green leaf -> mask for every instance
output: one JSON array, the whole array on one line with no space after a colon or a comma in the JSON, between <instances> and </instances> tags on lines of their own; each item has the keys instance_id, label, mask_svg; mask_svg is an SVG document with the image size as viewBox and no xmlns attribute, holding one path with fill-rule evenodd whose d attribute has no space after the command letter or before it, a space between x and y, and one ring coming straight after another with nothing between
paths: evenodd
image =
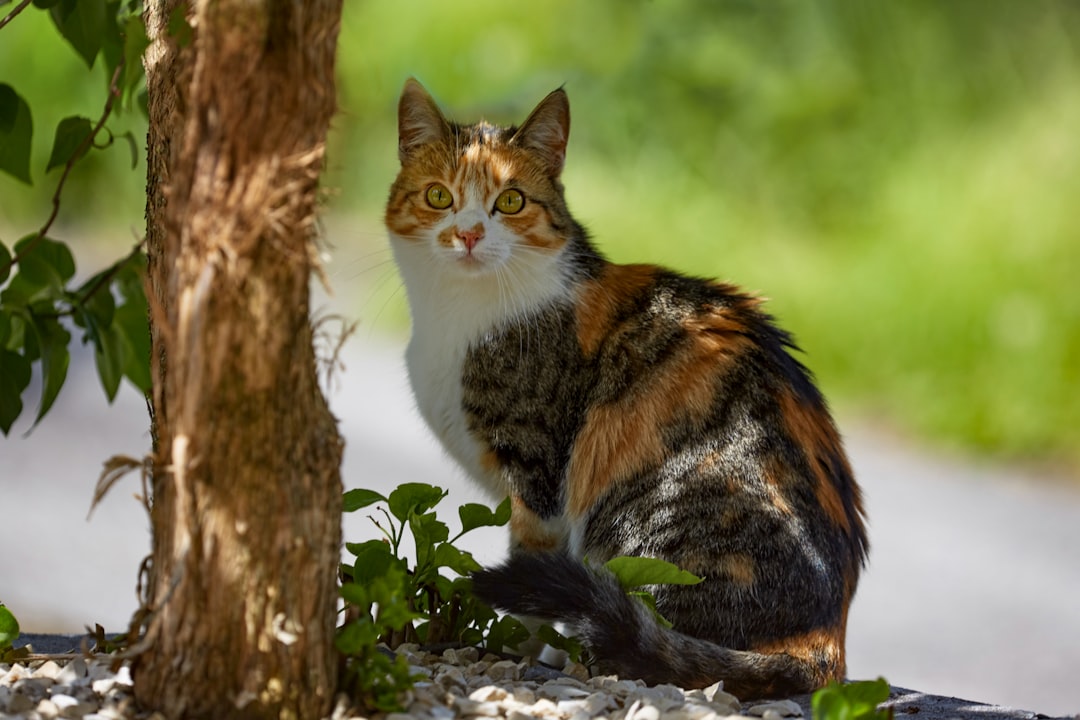
<instances>
[{"instance_id":1,"label":"green leaf","mask_svg":"<svg viewBox=\"0 0 1080 720\"><path fill-rule=\"evenodd\" d=\"M115 315L113 327L118 345L124 347L122 372L144 395L152 390L152 381L150 367L150 357L151 353L149 327L145 300L141 305L135 302L128 302L118 308Z\"/></svg>"},{"instance_id":2,"label":"green leaf","mask_svg":"<svg viewBox=\"0 0 1080 720\"><path fill-rule=\"evenodd\" d=\"M884 678L880 677L871 681L860 681L847 683L843 687L844 694L854 702L875 707L879 704L888 700L891 690L889 683Z\"/></svg>"},{"instance_id":3,"label":"green leaf","mask_svg":"<svg viewBox=\"0 0 1080 720\"><path fill-rule=\"evenodd\" d=\"M348 656L359 655L368 645L373 645L378 636L376 631L373 638L370 637L371 622L354 621L347 624L340 629L335 639L335 647L343 654Z\"/></svg>"},{"instance_id":4,"label":"green leaf","mask_svg":"<svg viewBox=\"0 0 1080 720\"><path fill-rule=\"evenodd\" d=\"M344 512L353 512L381 501L386 503L386 498L382 495L372 490L362 489L357 489L347 490L343 495Z\"/></svg>"},{"instance_id":5,"label":"green leaf","mask_svg":"<svg viewBox=\"0 0 1080 720\"><path fill-rule=\"evenodd\" d=\"M450 544L444 543L436 547L433 557L435 567L446 567L463 576L481 569L480 565L469 552L462 551Z\"/></svg>"},{"instance_id":6,"label":"green leaf","mask_svg":"<svg viewBox=\"0 0 1080 720\"><path fill-rule=\"evenodd\" d=\"M679 568L674 564L654 558L621 556L611 559L604 566L616 576L624 588L634 588L646 585L659 584L691 585L700 583L703 579Z\"/></svg>"},{"instance_id":7,"label":"green leaf","mask_svg":"<svg viewBox=\"0 0 1080 720\"><path fill-rule=\"evenodd\" d=\"M29 384L31 376L31 368L30 363L23 355L4 348L0 346L0 430L7 436L15 420L21 415L23 407L21 396ZM0 314L0 322L8 320L5 315Z\"/></svg>"},{"instance_id":8,"label":"green leaf","mask_svg":"<svg viewBox=\"0 0 1080 720\"><path fill-rule=\"evenodd\" d=\"M70 333L55 319L32 315L30 325L41 357L43 380L41 403L34 423L35 427L50 409L66 379L70 358L68 347L70 340Z\"/></svg>"},{"instance_id":9,"label":"green leaf","mask_svg":"<svg viewBox=\"0 0 1080 720\"><path fill-rule=\"evenodd\" d=\"M461 521L462 529L458 536L480 527L497 527L505 525L510 519L510 501L507 497L497 508L494 512L483 504L468 503L459 507L459 517Z\"/></svg>"},{"instance_id":10,"label":"green leaf","mask_svg":"<svg viewBox=\"0 0 1080 720\"><path fill-rule=\"evenodd\" d=\"M24 99L16 93L13 87L0 82L0 170L27 184L32 184L30 173L30 158L33 129L30 108Z\"/></svg>"},{"instance_id":11,"label":"green leaf","mask_svg":"<svg viewBox=\"0 0 1080 720\"><path fill-rule=\"evenodd\" d=\"M151 344L149 330L148 305L145 294L144 276L146 260L145 255L139 253L130 258L113 280L112 287L118 291L125 302L117 308L114 320L114 326L118 335L118 340L126 349L124 357L123 373L143 394L151 392L152 382L150 366Z\"/></svg>"},{"instance_id":12,"label":"green leaf","mask_svg":"<svg viewBox=\"0 0 1080 720\"><path fill-rule=\"evenodd\" d=\"M11 646L18 637L20 632L19 625L15 617L6 606L0 604L0 650L3 650Z\"/></svg>"},{"instance_id":13,"label":"green leaf","mask_svg":"<svg viewBox=\"0 0 1080 720\"><path fill-rule=\"evenodd\" d=\"M183 48L190 44L193 38L193 29L188 22L186 15L186 8L185 4L180 4L172 10L169 18L167 28L167 32L170 37L174 38L179 48Z\"/></svg>"},{"instance_id":14,"label":"green leaf","mask_svg":"<svg viewBox=\"0 0 1080 720\"><path fill-rule=\"evenodd\" d=\"M102 386L110 403L115 399L123 375L124 359L126 352L119 334L114 326L110 326L99 331L95 345L95 363Z\"/></svg>"},{"instance_id":15,"label":"green leaf","mask_svg":"<svg viewBox=\"0 0 1080 720\"><path fill-rule=\"evenodd\" d=\"M76 323L87 330L84 341L89 340L94 344L96 368L110 404L115 398L130 349L117 325L113 323L116 313L116 304L108 286L102 286L103 276L110 269L96 275L88 280L75 294L77 301L73 302L73 310Z\"/></svg>"},{"instance_id":16,"label":"green leaf","mask_svg":"<svg viewBox=\"0 0 1080 720\"><path fill-rule=\"evenodd\" d=\"M81 116L71 116L63 119L58 123L50 156L46 168L46 173L54 168L63 166L78 159L75 154L81 150L84 154L90 146L88 142L84 148L84 143L91 134L93 127L91 120Z\"/></svg>"},{"instance_id":17,"label":"green leaf","mask_svg":"<svg viewBox=\"0 0 1080 720\"><path fill-rule=\"evenodd\" d=\"M404 483L391 492L387 501L391 514L401 522L406 522L412 514L422 514L433 507L447 495L447 491L437 487L421 483Z\"/></svg>"},{"instance_id":18,"label":"green leaf","mask_svg":"<svg viewBox=\"0 0 1080 720\"><path fill-rule=\"evenodd\" d=\"M128 131L117 136L116 137L123 139L127 141L131 156L131 169L135 170L138 164L138 148L134 134L132 131Z\"/></svg>"},{"instance_id":19,"label":"green leaf","mask_svg":"<svg viewBox=\"0 0 1080 720\"><path fill-rule=\"evenodd\" d=\"M39 239L35 233L21 239L14 247L14 254L19 257L17 274L5 292L5 300L29 305L38 300L56 300L64 297L66 283L75 273L75 261L66 244L45 237Z\"/></svg>"},{"instance_id":20,"label":"green leaf","mask_svg":"<svg viewBox=\"0 0 1080 720\"><path fill-rule=\"evenodd\" d=\"M418 581L425 579L428 572L434 570L433 555L436 545L447 541L449 537L449 529L445 524L438 520L434 512L422 514L412 514L409 519L409 527L415 540Z\"/></svg>"},{"instance_id":21,"label":"green leaf","mask_svg":"<svg viewBox=\"0 0 1080 720\"><path fill-rule=\"evenodd\" d=\"M48 9L58 4L62 0L33 0L33 5L40 9Z\"/></svg>"},{"instance_id":22,"label":"green leaf","mask_svg":"<svg viewBox=\"0 0 1080 720\"><path fill-rule=\"evenodd\" d=\"M354 582L348 582L341 585L339 592L342 598L348 603L361 608L368 608L372 602L369 592L365 586Z\"/></svg>"},{"instance_id":23,"label":"green leaf","mask_svg":"<svg viewBox=\"0 0 1080 720\"><path fill-rule=\"evenodd\" d=\"M576 662L580 660L583 649L583 645L577 638L564 636L549 625L542 625L536 630L536 635L541 641L555 649L565 651L569 655L570 659Z\"/></svg>"},{"instance_id":24,"label":"green leaf","mask_svg":"<svg viewBox=\"0 0 1080 720\"><path fill-rule=\"evenodd\" d=\"M888 699L891 690L887 681L883 677L873 681L865 681L842 684L833 682L814 693L811 700L812 714L814 720L885 720L892 717L891 710L879 711L876 706Z\"/></svg>"},{"instance_id":25,"label":"green leaf","mask_svg":"<svg viewBox=\"0 0 1080 720\"><path fill-rule=\"evenodd\" d=\"M356 557L354 565L353 579L355 583L364 584L385 575L391 567L402 562L392 554L389 544L379 540L371 540L364 543L356 544L347 544L347 550Z\"/></svg>"},{"instance_id":26,"label":"green leaf","mask_svg":"<svg viewBox=\"0 0 1080 720\"><path fill-rule=\"evenodd\" d=\"M627 593L631 596L634 597L646 605L658 623L664 627L671 629L674 625L657 610L655 597L650 593L643 591L634 590Z\"/></svg>"},{"instance_id":27,"label":"green leaf","mask_svg":"<svg viewBox=\"0 0 1080 720\"><path fill-rule=\"evenodd\" d=\"M0 242L0 284L4 283L10 275L12 256L10 252L2 242Z\"/></svg>"},{"instance_id":28,"label":"green leaf","mask_svg":"<svg viewBox=\"0 0 1080 720\"><path fill-rule=\"evenodd\" d=\"M530 639L531 633L527 627L514 617L507 615L493 622L488 632L487 645L488 649L498 652L508 649L515 650L522 643Z\"/></svg>"},{"instance_id":29,"label":"green leaf","mask_svg":"<svg viewBox=\"0 0 1080 720\"><path fill-rule=\"evenodd\" d=\"M125 107L129 107L133 91L145 76L145 71L143 63L143 56L150 43L147 36L145 24L141 14L133 14L124 21L122 30L123 38L123 54L125 65L121 86L124 93ZM131 142L134 146L134 137Z\"/></svg>"},{"instance_id":30,"label":"green leaf","mask_svg":"<svg viewBox=\"0 0 1080 720\"><path fill-rule=\"evenodd\" d=\"M89 68L93 67L94 61L104 42L108 26L108 17L105 0L61 0L49 10L54 23L61 34L82 58Z\"/></svg>"}]
</instances>

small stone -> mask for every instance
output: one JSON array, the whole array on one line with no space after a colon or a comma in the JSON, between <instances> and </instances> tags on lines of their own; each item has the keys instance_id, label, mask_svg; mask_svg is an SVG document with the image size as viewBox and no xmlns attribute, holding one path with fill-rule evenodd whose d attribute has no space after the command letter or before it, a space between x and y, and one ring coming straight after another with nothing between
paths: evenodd
<instances>
[{"instance_id":1,"label":"small stone","mask_svg":"<svg viewBox=\"0 0 1080 720\"><path fill-rule=\"evenodd\" d=\"M476 702L466 698L455 698L453 704L463 716L473 716L496 717L502 715L502 710L498 703L492 702Z\"/></svg>"},{"instance_id":2,"label":"small stone","mask_svg":"<svg viewBox=\"0 0 1080 720\"><path fill-rule=\"evenodd\" d=\"M53 681L46 679L26 678L17 682L13 688L14 695L22 695L30 699L33 705L48 695L49 689Z\"/></svg>"},{"instance_id":3,"label":"small stone","mask_svg":"<svg viewBox=\"0 0 1080 720\"><path fill-rule=\"evenodd\" d=\"M553 716L557 715L557 707L554 702L546 698L542 697L532 704L531 713L536 716Z\"/></svg>"},{"instance_id":4,"label":"small stone","mask_svg":"<svg viewBox=\"0 0 1080 720\"><path fill-rule=\"evenodd\" d=\"M57 685L71 685L86 684L82 682L87 678L87 667L86 662L82 657L77 657L65 665L55 678Z\"/></svg>"},{"instance_id":5,"label":"small stone","mask_svg":"<svg viewBox=\"0 0 1080 720\"><path fill-rule=\"evenodd\" d=\"M633 712L632 720L659 720L661 713L660 709L653 705L641 705L634 714ZM627 720L631 720L631 716L628 712Z\"/></svg>"},{"instance_id":6,"label":"small stone","mask_svg":"<svg viewBox=\"0 0 1080 720\"><path fill-rule=\"evenodd\" d=\"M587 682L590 678L590 674L587 667L580 663L574 662L568 662L563 668L563 672L567 675L582 682Z\"/></svg>"},{"instance_id":7,"label":"small stone","mask_svg":"<svg viewBox=\"0 0 1080 720\"><path fill-rule=\"evenodd\" d=\"M791 700L780 700L766 703L758 704L752 706L746 711L751 715L760 717L764 717L765 713L771 710L777 713L781 717L803 717L803 712L801 706Z\"/></svg>"},{"instance_id":8,"label":"small stone","mask_svg":"<svg viewBox=\"0 0 1080 720\"><path fill-rule=\"evenodd\" d=\"M23 693L19 692L13 692L6 705L6 712L15 715L21 715L30 711L38 704L34 699Z\"/></svg>"},{"instance_id":9,"label":"small stone","mask_svg":"<svg viewBox=\"0 0 1080 720\"><path fill-rule=\"evenodd\" d=\"M534 703L536 699L535 691L531 688L523 685L518 685L513 687L511 694L516 703L523 705L530 705Z\"/></svg>"},{"instance_id":10,"label":"small stone","mask_svg":"<svg viewBox=\"0 0 1080 720\"><path fill-rule=\"evenodd\" d=\"M505 689L491 685L486 685L474 691L467 697L471 700L477 702L495 702L507 698L508 694Z\"/></svg>"},{"instance_id":11,"label":"small stone","mask_svg":"<svg viewBox=\"0 0 1080 720\"><path fill-rule=\"evenodd\" d=\"M510 660L502 660L491 664L486 673L492 681L515 681L519 679L521 670L518 663Z\"/></svg>"},{"instance_id":12,"label":"small stone","mask_svg":"<svg viewBox=\"0 0 1080 720\"><path fill-rule=\"evenodd\" d=\"M699 701L695 698L690 700L687 704L684 705L682 710L693 720L703 720L710 715L716 717L717 713L713 707Z\"/></svg>"},{"instance_id":13,"label":"small stone","mask_svg":"<svg viewBox=\"0 0 1080 720\"><path fill-rule=\"evenodd\" d=\"M45 698L38 703L35 710L38 715L46 720L52 720L60 716L60 710L56 704L49 698Z\"/></svg>"},{"instance_id":14,"label":"small stone","mask_svg":"<svg viewBox=\"0 0 1080 720\"><path fill-rule=\"evenodd\" d=\"M40 679L46 679L55 680L62 670L61 666L53 660L48 660L32 672L32 677Z\"/></svg>"},{"instance_id":15,"label":"small stone","mask_svg":"<svg viewBox=\"0 0 1080 720\"><path fill-rule=\"evenodd\" d=\"M19 681L32 676L32 672L24 665L17 663L12 665L4 675L0 679L0 685L9 686L13 686Z\"/></svg>"},{"instance_id":16,"label":"small stone","mask_svg":"<svg viewBox=\"0 0 1080 720\"><path fill-rule=\"evenodd\" d=\"M476 663L479 659L479 652L477 648L469 646L471 647L465 647L458 650L458 656L464 661L470 663ZM500 659L496 657L495 660Z\"/></svg>"},{"instance_id":17,"label":"small stone","mask_svg":"<svg viewBox=\"0 0 1080 720\"><path fill-rule=\"evenodd\" d=\"M444 705L436 705L427 709L426 714L436 720L451 720L457 716L454 710Z\"/></svg>"},{"instance_id":18,"label":"small stone","mask_svg":"<svg viewBox=\"0 0 1080 720\"><path fill-rule=\"evenodd\" d=\"M459 668L451 665L440 665L436 670L434 677L437 684L445 689L449 689L452 687L464 688L467 684L465 676Z\"/></svg>"},{"instance_id":19,"label":"small stone","mask_svg":"<svg viewBox=\"0 0 1080 720\"><path fill-rule=\"evenodd\" d=\"M568 685L560 684L554 682L550 682L538 688L538 694L542 697L554 701L558 701L582 699L589 696L590 693L584 689Z\"/></svg>"},{"instance_id":20,"label":"small stone","mask_svg":"<svg viewBox=\"0 0 1080 720\"><path fill-rule=\"evenodd\" d=\"M720 681L704 689L703 692L713 708L719 715L736 715L741 714L741 703L738 698L723 690L723 682Z\"/></svg>"}]
</instances>

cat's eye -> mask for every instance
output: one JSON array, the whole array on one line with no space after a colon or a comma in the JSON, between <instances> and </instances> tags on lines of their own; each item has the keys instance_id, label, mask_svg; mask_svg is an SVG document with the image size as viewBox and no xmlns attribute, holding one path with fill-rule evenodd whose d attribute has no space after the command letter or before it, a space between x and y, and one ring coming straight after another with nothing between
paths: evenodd
<instances>
[{"instance_id":1,"label":"cat's eye","mask_svg":"<svg viewBox=\"0 0 1080 720\"><path fill-rule=\"evenodd\" d=\"M426 199L429 205L436 209L445 209L451 206L453 202L453 198L448 188L441 184L435 183L428 188L426 194Z\"/></svg>"},{"instance_id":2,"label":"cat's eye","mask_svg":"<svg viewBox=\"0 0 1080 720\"><path fill-rule=\"evenodd\" d=\"M515 214L521 211L524 205L524 197L522 193L515 189L507 189L498 196L495 203L495 210L505 214Z\"/></svg>"}]
</instances>

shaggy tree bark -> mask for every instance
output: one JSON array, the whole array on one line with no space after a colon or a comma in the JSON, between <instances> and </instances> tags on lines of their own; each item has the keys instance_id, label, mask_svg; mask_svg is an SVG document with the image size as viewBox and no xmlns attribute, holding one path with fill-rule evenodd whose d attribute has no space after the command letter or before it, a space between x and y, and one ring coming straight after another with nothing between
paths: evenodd
<instances>
[{"instance_id":1,"label":"shaggy tree bark","mask_svg":"<svg viewBox=\"0 0 1080 720\"><path fill-rule=\"evenodd\" d=\"M133 664L136 699L170 717L321 717L329 711L337 681L333 643L340 541L342 440L318 386L308 305L314 254L316 195L328 124L335 107L333 66L342 0L158 0L147 3L147 25L152 44L146 56L150 118L147 229L154 379L153 545L143 642Z\"/></svg>"}]
</instances>

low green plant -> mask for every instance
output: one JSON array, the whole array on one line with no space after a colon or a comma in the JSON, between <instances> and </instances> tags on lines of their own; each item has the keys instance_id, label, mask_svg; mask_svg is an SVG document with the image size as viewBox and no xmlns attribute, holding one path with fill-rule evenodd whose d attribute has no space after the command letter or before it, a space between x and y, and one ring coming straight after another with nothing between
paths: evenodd
<instances>
[{"instance_id":1,"label":"low green plant","mask_svg":"<svg viewBox=\"0 0 1080 720\"><path fill-rule=\"evenodd\" d=\"M504 526L511 516L508 498L493 510L481 504L469 503L458 508L461 530L451 538L449 527L438 518L434 509L448 493L443 489L422 483L405 483L386 496L372 490L358 489L344 493L344 510L350 513L376 504L382 519L371 518L385 537L361 543L346 543L347 550L355 557L353 564L343 566L341 594L346 603L346 618L335 643L346 659L346 685L361 702L383 711L398 710L400 692L412 686L408 666L402 654L395 657L378 647L379 642L392 649L407 641L433 646L485 645L492 648L513 647L530 637L529 631L513 617L503 617L471 596L468 574L481 568L471 554L453 545L464 535L480 527ZM415 561L411 563L404 557L406 529L413 539Z\"/></svg>"},{"instance_id":2,"label":"low green plant","mask_svg":"<svg viewBox=\"0 0 1080 720\"><path fill-rule=\"evenodd\" d=\"M892 720L893 712L891 708L879 710L878 706L889 698L890 685L883 677L876 680L845 683L832 682L812 695L811 704L813 720Z\"/></svg>"},{"instance_id":3,"label":"low green plant","mask_svg":"<svg viewBox=\"0 0 1080 720\"><path fill-rule=\"evenodd\" d=\"M10 648L19 635L20 631L18 622L14 615L4 604L0 603L0 652Z\"/></svg>"},{"instance_id":4,"label":"low green plant","mask_svg":"<svg viewBox=\"0 0 1080 720\"><path fill-rule=\"evenodd\" d=\"M26 653L25 648L14 649L13 644L20 634L19 624L15 616L4 604L0 602L0 662L7 662Z\"/></svg>"}]
</instances>

